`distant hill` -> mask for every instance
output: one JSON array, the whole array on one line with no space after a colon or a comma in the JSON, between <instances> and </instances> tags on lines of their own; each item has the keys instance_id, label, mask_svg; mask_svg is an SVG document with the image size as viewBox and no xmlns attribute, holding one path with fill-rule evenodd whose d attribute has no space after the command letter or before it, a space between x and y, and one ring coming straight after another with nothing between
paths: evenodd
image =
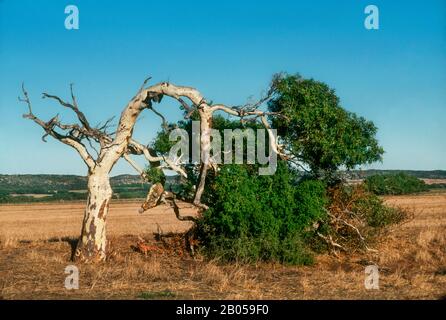
<instances>
[{"instance_id":1,"label":"distant hill","mask_svg":"<svg viewBox=\"0 0 446 320\"><path fill-rule=\"evenodd\" d=\"M73 175L34 174L12 175L0 175L0 193L7 194L15 193L18 194L46 194L63 191L86 190L87 186L87 177L83 176ZM392 173L403 172L421 179L446 179L446 170L421 171L419 170L373 170L353 170L346 173L349 178L354 179L362 179L372 175L381 174L388 174ZM142 181L139 175L124 174L115 176L110 179L111 184L114 189L143 187L146 188L149 184ZM175 184L176 177L167 177L170 183Z\"/></svg>"},{"instance_id":2,"label":"distant hill","mask_svg":"<svg viewBox=\"0 0 446 320\"><path fill-rule=\"evenodd\" d=\"M16 193L20 194L27 193L33 193L40 194L51 193L59 191L83 190L87 188L87 178L84 176L71 175L33 174L26 174L24 175L0 175L0 192L7 193ZM148 184L142 181L140 176L136 175L120 175L111 177L110 182L113 187L119 186L140 185Z\"/></svg>"},{"instance_id":3,"label":"distant hill","mask_svg":"<svg viewBox=\"0 0 446 320\"><path fill-rule=\"evenodd\" d=\"M87 177L75 175L30 174L24 174L22 175L0 175L0 203L19 202L79 200L87 199ZM133 198L144 198L150 185L142 181L140 175L131 175L125 174L112 177L110 179L114 194L114 198L126 199ZM415 170L352 170L345 173L349 179L356 180L363 179L369 176L379 174L387 174L399 172L403 172L421 179L446 179L446 170L423 171ZM167 183L174 187L178 182L177 176L171 176L167 178Z\"/></svg>"},{"instance_id":4,"label":"distant hill","mask_svg":"<svg viewBox=\"0 0 446 320\"><path fill-rule=\"evenodd\" d=\"M0 175L0 203L16 203L44 201L84 200L87 196L87 177L75 175L30 174L22 175ZM111 177L110 182L113 189L113 197L122 199L139 198L145 198L150 185L149 183L143 181L139 175L131 175L125 174ZM176 177L167 177L167 183L173 185L177 183Z\"/></svg>"}]
</instances>

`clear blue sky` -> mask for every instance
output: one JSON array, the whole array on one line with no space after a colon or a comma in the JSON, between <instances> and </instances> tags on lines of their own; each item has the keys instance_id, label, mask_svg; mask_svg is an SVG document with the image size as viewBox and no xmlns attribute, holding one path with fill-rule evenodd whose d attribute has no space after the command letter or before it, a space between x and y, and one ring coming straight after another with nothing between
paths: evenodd
<instances>
[{"instance_id":1,"label":"clear blue sky","mask_svg":"<svg viewBox=\"0 0 446 320\"><path fill-rule=\"evenodd\" d=\"M45 91L68 98L68 85L73 81L80 106L93 123L119 115L128 100L132 97L148 74L157 82L167 80L177 84L195 86L214 102L243 103L250 95L257 95L267 86L272 74L279 71L296 72L325 82L336 89L344 107L375 122L379 129L378 138L386 151L383 163L371 167L390 169L446 169L446 1L364 1L360 0L344 1L101 1L40 1L0 0L0 173L55 173L86 174L86 168L76 153L68 147L50 138L46 144L41 141L42 129L22 116L26 107L17 101L21 82L25 81L37 115L47 120L60 111L63 120L69 121L73 117L53 102L41 99L41 92ZM139 140L149 142L160 123L149 113L144 113L135 133ZM365 30L363 23L365 18L364 9L368 4L378 5L380 12L380 30ZM64 7L69 4L77 5L80 12L80 30L66 30ZM169 102L160 106L171 119L178 118L177 104ZM126 162L119 162L112 174L133 173Z\"/></svg>"}]
</instances>

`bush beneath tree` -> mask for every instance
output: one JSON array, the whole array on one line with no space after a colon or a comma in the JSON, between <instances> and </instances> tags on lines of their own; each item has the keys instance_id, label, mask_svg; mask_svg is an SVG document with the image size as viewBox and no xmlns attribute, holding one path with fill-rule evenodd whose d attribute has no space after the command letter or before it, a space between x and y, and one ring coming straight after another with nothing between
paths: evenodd
<instances>
[{"instance_id":1,"label":"bush beneath tree","mask_svg":"<svg viewBox=\"0 0 446 320\"><path fill-rule=\"evenodd\" d=\"M398 223L405 219L405 213L400 210L388 207L375 195L369 192L362 186L346 186L341 184L328 188L322 181L305 178L296 182L295 173L289 169L285 162L279 162L277 172L271 176L258 176L256 166L223 165L217 176L208 183L209 191L207 198L210 207L197 222L197 232L201 245L201 252L210 258L217 258L224 261L234 261L252 263L260 261L273 261L288 264L312 264L314 252L328 251L337 252L354 252L369 249L383 229L390 224Z\"/></svg>"},{"instance_id":2,"label":"bush beneath tree","mask_svg":"<svg viewBox=\"0 0 446 320\"><path fill-rule=\"evenodd\" d=\"M203 252L210 257L217 257L223 260L235 260L243 262L272 261L295 264L308 264L312 262L312 257L301 239L302 231L315 219L323 214L322 207L325 202L324 195L325 191L322 183L314 181L304 182L309 186L295 189L291 182L292 178L285 162L279 162L276 174L268 176L258 176L256 166L228 165L222 166L214 181L209 186L209 201L210 209L204 212L203 218L198 222L198 232ZM306 208L303 210L297 207L297 198L304 199Z\"/></svg>"}]
</instances>

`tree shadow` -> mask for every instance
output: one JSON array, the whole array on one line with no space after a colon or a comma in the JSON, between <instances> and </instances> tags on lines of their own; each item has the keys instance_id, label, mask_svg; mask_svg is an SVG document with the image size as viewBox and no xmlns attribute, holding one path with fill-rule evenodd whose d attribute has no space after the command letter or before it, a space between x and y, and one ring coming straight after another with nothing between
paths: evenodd
<instances>
[{"instance_id":1,"label":"tree shadow","mask_svg":"<svg viewBox=\"0 0 446 320\"><path fill-rule=\"evenodd\" d=\"M71 253L70 260L73 261L75 256L76 250L78 244L79 238L67 237L54 237L47 240L49 242L66 242L70 245L71 249Z\"/></svg>"}]
</instances>

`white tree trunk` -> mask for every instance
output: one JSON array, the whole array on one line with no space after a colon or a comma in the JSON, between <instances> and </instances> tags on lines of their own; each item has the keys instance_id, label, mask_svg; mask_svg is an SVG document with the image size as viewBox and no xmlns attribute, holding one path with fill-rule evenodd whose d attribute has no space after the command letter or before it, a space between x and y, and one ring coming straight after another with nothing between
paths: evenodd
<instances>
[{"instance_id":1,"label":"white tree trunk","mask_svg":"<svg viewBox=\"0 0 446 320\"><path fill-rule=\"evenodd\" d=\"M112 194L109 178L108 171L100 169L89 174L88 181L88 198L84 216L81 234L77 247L75 258L84 261L100 261L105 260L107 251L106 228L106 219Z\"/></svg>"}]
</instances>

